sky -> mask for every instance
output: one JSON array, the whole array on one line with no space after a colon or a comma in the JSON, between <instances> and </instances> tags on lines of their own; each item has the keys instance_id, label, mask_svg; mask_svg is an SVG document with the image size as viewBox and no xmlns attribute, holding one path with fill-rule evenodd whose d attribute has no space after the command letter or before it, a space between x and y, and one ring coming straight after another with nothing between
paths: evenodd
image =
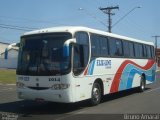
<instances>
[{"instance_id":1,"label":"sky","mask_svg":"<svg viewBox=\"0 0 160 120\"><path fill-rule=\"evenodd\" d=\"M160 0L0 0L0 42L5 42L10 43L19 42L21 35L26 32L34 29L38 29L59 26L83 26L101 30L106 31L108 30L107 25L108 27L108 16L98 9L101 7L119 6L119 10L112 10L116 14L112 16L112 25L116 23L119 19L124 18L118 22L114 27L113 25L112 32L114 33L147 41L151 41L154 42L154 38L151 36L160 35ZM159 39L158 45L160 48L160 37ZM139 6L142 8L134 8ZM129 13L126 17L122 17ZM135 9L131 12L129 12L133 9Z\"/></svg>"}]
</instances>

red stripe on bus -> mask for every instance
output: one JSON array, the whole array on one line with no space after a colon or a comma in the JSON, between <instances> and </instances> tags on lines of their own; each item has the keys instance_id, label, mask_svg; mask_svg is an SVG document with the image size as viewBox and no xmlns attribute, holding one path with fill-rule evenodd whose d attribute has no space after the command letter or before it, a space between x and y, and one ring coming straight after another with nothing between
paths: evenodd
<instances>
[{"instance_id":1,"label":"red stripe on bus","mask_svg":"<svg viewBox=\"0 0 160 120\"><path fill-rule=\"evenodd\" d=\"M151 68L155 62L154 60L148 60L147 64L145 66L141 66L130 60L127 60L123 62L117 71L114 78L111 86L110 93L118 92L119 85L120 83L120 79L123 71L128 64L132 64L135 65L135 66L140 68L144 70L147 70Z\"/></svg>"}]
</instances>

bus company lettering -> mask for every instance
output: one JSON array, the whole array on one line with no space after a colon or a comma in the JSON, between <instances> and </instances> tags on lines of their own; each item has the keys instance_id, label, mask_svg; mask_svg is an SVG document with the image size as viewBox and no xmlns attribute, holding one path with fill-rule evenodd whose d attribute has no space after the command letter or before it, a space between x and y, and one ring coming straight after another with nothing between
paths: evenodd
<instances>
[{"instance_id":1,"label":"bus company lettering","mask_svg":"<svg viewBox=\"0 0 160 120\"><path fill-rule=\"evenodd\" d=\"M111 68L111 60L97 60L97 66L105 66L106 70L108 68Z\"/></svg>"}]
</instances>

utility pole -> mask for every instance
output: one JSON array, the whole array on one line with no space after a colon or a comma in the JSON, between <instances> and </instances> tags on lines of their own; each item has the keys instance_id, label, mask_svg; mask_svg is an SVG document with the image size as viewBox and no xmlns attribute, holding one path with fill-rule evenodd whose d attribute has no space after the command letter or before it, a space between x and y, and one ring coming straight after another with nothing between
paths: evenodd
<instances>
[{"instance_id":1,"label":"utility pole","mask_svg":"<svg viewBox=\"0 0 160 120\"><path fill-rule=\"evenodd\" d=\"M155 38L155 47L157 51L157 40L160 36L156 35L155 36L151 36Z\"/></svg>"},{"instance_id":2,"label":"utility pole","mask_svg":"<svg viewBox=\"0 0 160 120\"><path fill-rule=\"evenodd\" d=\"M155 38L155 50L156 62L158 62L157 52L157 48L158 44L157 46L157 40L160 36L156 35L155 36L151 36Z\"/></svg>"},{"instance_id":3,"label":"utility pole","mask_svg":"<svg viewBox=\"0 0 160 120\"><path fill-rule=\"evenodd\" d=\"M112 24L111 26L112 22L111 16L116 14L111 12L113 11L111 10L115 9L119 9L119 6L114 6L116 7L111 6L111 7L102 8L98 8L106 14L108 14L108 32L111 32Z\"/></svg>"}]
</instances>

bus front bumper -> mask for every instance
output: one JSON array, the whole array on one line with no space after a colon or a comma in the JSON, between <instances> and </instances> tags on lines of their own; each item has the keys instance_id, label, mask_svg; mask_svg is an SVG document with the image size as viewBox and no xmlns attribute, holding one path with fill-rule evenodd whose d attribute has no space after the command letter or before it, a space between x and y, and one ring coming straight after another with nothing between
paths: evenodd
<instances>
[{"instance_id":1,"label":"bus front bumper","mask_svg":"<svg viewBox=\"0 0 160 120\"><path fill-rule=\"evenodd\" d=\"M17 88L17 92L18 96L19 99L34 100L41 100L45 101L58 102L66 103L70 103L74 102L72 96L72 94L68 91L70 90L54 90L50 89L44 90L34 90L27 88Z\"/></svg>"}]
</instances>

